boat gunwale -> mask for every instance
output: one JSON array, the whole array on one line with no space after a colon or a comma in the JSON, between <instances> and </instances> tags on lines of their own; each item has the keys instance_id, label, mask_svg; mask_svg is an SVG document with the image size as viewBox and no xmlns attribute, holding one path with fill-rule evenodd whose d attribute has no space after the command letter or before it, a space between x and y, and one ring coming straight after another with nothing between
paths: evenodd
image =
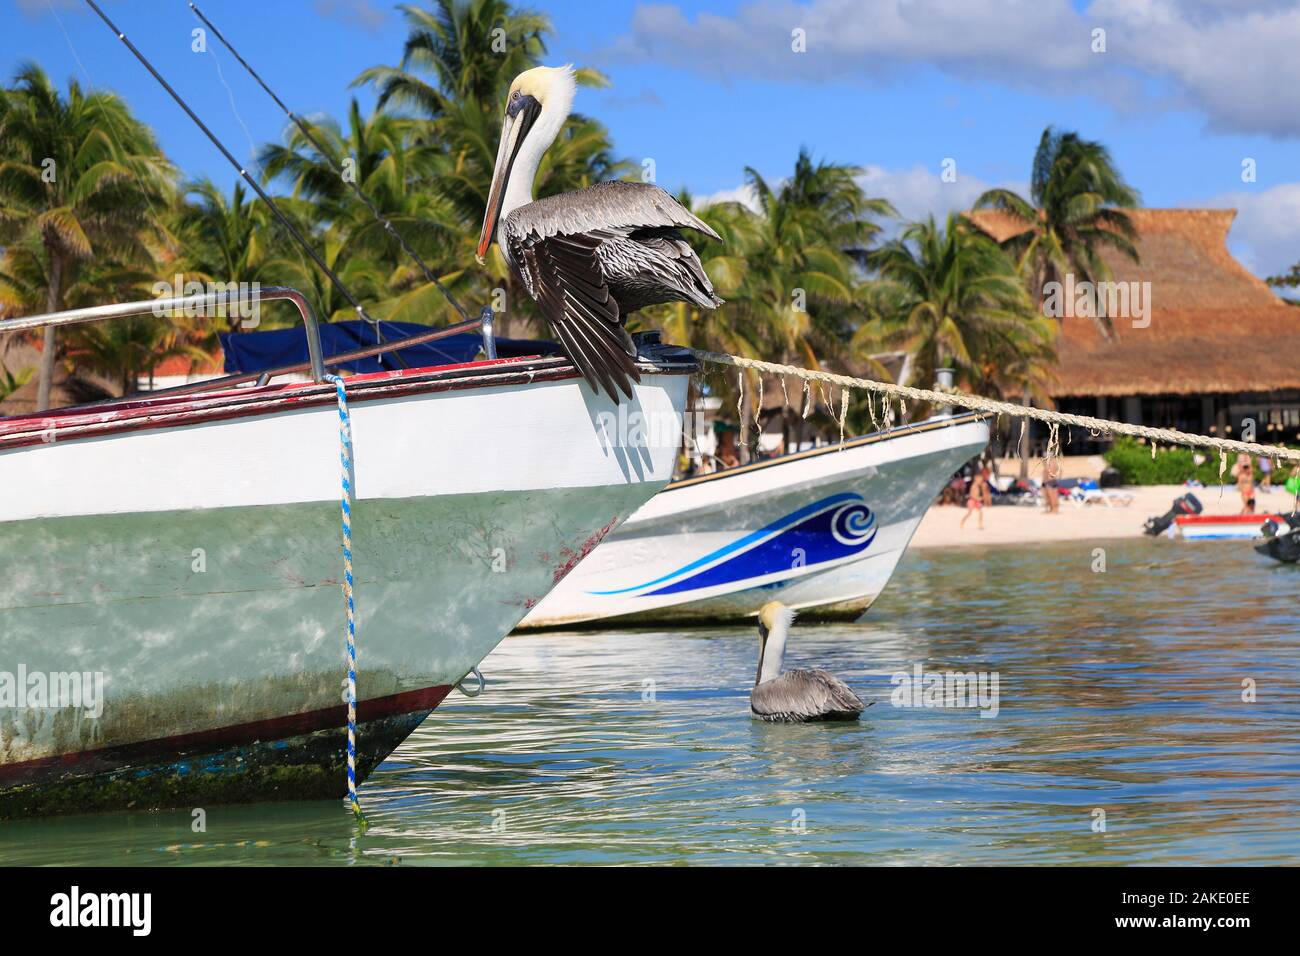
<instances>
[{"instance_id":1,"label":"boat gunwale","mask_svg":"<svg viewBox=\"0 0 1300 956\"><path fill-rule=\"evenodd\" d=\"M991 413L978 411L944 418L931 418L919 423L900 426L817 447L770 458L711 473L673 481L664 488L661 494L684 488L697 486L707 482L753 473L762 469L869 445L944 428L948 428L985 421L992 417Z\"/></svg>"},{"instance_id":2,"label":"boat gunwale","mask_svg":"<svg viewBox=\"0 0 1300 956\"><path fill-rule=\"evenodd\" d=\"M0 419L0 450L115 435L138 430L178 427L336 404L334 384L309 381L284 383L148 398L133 398L110 405L78 406ZM581 375L567 358L552 356L527 356L361 374L346 379L350 402L357 403L450 391L579 379ZM638 359L638 369L642 374L657 375L692 374L698 367L671 354Z\"/></svg>"}]
</instances>

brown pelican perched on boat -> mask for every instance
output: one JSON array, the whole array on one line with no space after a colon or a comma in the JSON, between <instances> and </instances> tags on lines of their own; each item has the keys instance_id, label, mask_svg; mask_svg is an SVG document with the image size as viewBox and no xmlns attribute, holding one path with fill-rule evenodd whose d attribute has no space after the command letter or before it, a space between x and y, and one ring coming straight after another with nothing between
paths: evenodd
<instances>
[{"instance_id":1,"label":"brown pelican perched on boat","mask_svg":"<svg viewBox=\"0 0 1300 956\"><path fill-rule=\"evenodd\" d=\"M800 722L856 720L864 709L864 704L850 688L836 677L820 669L781 671L789 630L795 616L794 611L777 601L770 601L759 611L760 658L755 685L751 693L751 711L754 717L771 722Z\"/></svg>"},{"instance_id":2,"label":"brown pelican perched on boat","mask_svg":"<svg viewBox=\"0 0 1300 956\"><path fill-rule=\"evenodd\" d=\"M689 301L708 310L721 305L699 260L678 229L693 229L720 241L718 234L657 185L612 181L535 201L531 192L540 161L557 136L569 114L575 88L574 70L569 66L558 68L538 67L519 74L510 87L494 174L477 251L480 264L495 237L505 261L540 307L567 354L594 390L602 388L617 402L617 388L631 398L630 378L638 380L634 347L623 326L627 315L643 307L669 301Z\"/></svg>"}]
</instances>

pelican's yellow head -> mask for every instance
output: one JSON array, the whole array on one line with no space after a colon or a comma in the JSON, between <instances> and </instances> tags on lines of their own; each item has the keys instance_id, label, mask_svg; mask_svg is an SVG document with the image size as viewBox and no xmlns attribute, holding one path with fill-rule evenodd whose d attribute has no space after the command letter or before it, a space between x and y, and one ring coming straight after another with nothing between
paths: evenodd
<instances>
[{"instance_id":1,"label":"pelican's yellow head","mask_svg":"<svg viewBox=\"0 0 1300 956\"><path fill-rule=\"evenodd\" d=\"M519 74L512 83L506 105L508 116L512 107L524 97L533 97L544 109L553 109L566 115L570 111L576 87L575 71L571 63L560 67L536 67Z\"/></svg>"},{"instance_id":2,"label":"pelican's yellow head","mask_svg":"<svg viewBox=\"0 0 1300 956\"><path fill-rule=\"evenodd\" d=\"M759 612L759 629L761 638L765 640L768 634L780 626L787 628L792 624L795 618L795 612L791 609L778 601L770 601L763 605Z\"/></svg>"},{"instance_id":3,"label":"pelican's yellow head","mask_svg":"<svg viewBox=\"0 0 1300 956\"><path fill-rule=\"evenodd\" d=\"M522 152L524 159L517 163L528 181L520 183L530 198L533 178L542 154L552 143L570 112L576 87L575 72L571 64L560 67L536 67L519 74L512 83L507 97L500 144L476 255L480 265L494 237L497 224L501 216L511 210L503 207L512 172Z\"/></svg>"}]
</instances>

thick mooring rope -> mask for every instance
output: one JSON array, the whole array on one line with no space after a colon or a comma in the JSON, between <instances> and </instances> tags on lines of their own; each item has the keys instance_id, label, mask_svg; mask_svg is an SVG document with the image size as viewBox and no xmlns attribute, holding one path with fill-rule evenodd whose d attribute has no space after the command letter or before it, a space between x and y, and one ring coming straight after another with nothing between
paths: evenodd
<instances>
[{"instance_id":1,"label":"thick mooring rope","mask_svg":"<svg viewBox=\"0 0 1300 956\"><path fill-rule=\"evenodd\" d=\"M350 417L344 381L339 375L327 374L325 380L334 384L338 403L341 474L341 527L344 574L344 590L346 601L346 657L347 749L346 753L347 773L347 803L359 821L365 823L357 794L356 771L356 731L357 709L356 646L354 587L352 561L351 496L352 446Z\"/></svg>"},{"instance_id":2,"label":"thick mooring rope","mask_svg":"<svg viewBox=\"0 0 1300 956\"><path fill-rule=\"evenodd\" d=\"M1052 443L1059 449L1058 429L1061 424L1077 426L1095 433L1128 435L1145 438L1155 443L1211 448L1220 451L1222 467L1224 454L1231 451L1300 462L1300 450L1201 435L1112 421L989 399L957 391L940 391L893 384L701 350L691 350L697 359L706 362L768 373L869 391L937 405L957 405L971 410L1038 420L1049 424L1052 429ZM842 429L846 405L842 405L838 418Z\"/></svg>"}]
</instances>

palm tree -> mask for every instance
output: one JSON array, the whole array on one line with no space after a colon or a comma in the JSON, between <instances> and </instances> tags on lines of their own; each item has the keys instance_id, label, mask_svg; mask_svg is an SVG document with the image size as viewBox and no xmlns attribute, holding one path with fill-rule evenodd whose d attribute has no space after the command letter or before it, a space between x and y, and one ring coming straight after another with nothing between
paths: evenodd
<instances>
[{"instance_id":1,"label":"palm tree","mask_svg":"<svg viewBox=\"0 0 1300 956\"><path fill-rule=\"evenodd\" d=\"M764 331L747 319L745 281L748 275L747 255L759 246L761 224L759 218L739 202L725 202L697 209L696 213L722 237L721 243L689 230L683 234L694 246L717 294L727 303L717 310L707 311L690 302L673 302L651 307L629 317L629 327L634 331L642 327L659 328L672 342L702 350L724 352L757 358L764 354ZM681 190L676 197L687 209L695 205L689 191Z\"/></svg>"},{"instance_id":2,"label":"palm tree","mask_svg":"<svg viewBox=\"0 0 1300 956\"><path fill-rule=\"evenodd\" d=\"M65 294L84 264L102 257L126 263L153 262L155 244L166 238L155 208L166 208L173 189L173 170L157 146L151 131L133 117L123 100L106 92L85 93L75 81L70 82L66 96L61 96L41 69L30 63L19 70L12 87L0 95L0 141L5 142L5 155L0 163L0 242L39 241L46 312L65 308ZM39 372L37 409L48 408L56 353L55 329L47 326Z\"/></svg>"},{"instance_id":3,"label":"palm tree","mask_svg":"<svg viewBox=\"0 0 1300 956\"><path fill-rule=\"evenodd\" d=\"M813 161L807 149L800 149L792 175L775 187L750 167L745 176L759 207L757 241L742 250L747 264L739 302L749 321L765 331L767 355L815 369L829 363L882 372L866 351L856 348L855 335L862 320L864 298L870 290L864 269L869 248L879 234L878 218L896 214L887 200L868 198L858 182L861 170L852 166ZM793 428L805 428L793 408L782 406L782 432L788 442Z\"/></svg>"},{"instance_id":4,"label":"palm tree","mask_svg":"<svg viewBox=\"0 0 1300 956\"><path fill-rule=\"evenodd\" d=\"M1034 158L1029 201L1010 190L996 189L983 193L974 206L1001 210L1020 220L1027 229L1003 243L1015 257L1032 296L1039 300L1049 282L1060 282L1066 273L1073 273L1078 281L1109 281L1111 273L1100 253L1104 248L1114 248L1137 262L1138 254L1132 240L1137 235L1129 217L1119 208L1138 206L1139 194L1122 179L1104 145L1082 139L1074 132L1059 133L1049 126L1043 133ZM1099 307L1093 320L1106 340L1115 339L1111 318Z\"/></svg>"},{"instance_id":5,"label":"palm tree","mask_svg":"<svg viewBox=\"0 0 1300 956\"><path fill-rule=\"evenodd\" d=\"M646 310L641 321L662 328L673 340L694 347L758 358L783 360L816 367L826 362L861 365L880 371L867 357L848 348L858 324L863 297L869 287L863 269L870 244L880 232L875 217L894 214L887 201L866 197L856 179L860 171L853 167L813 161L807 150L801 150L792 176L773 186L752 168L745 174L759 211L737 202L716 203L696 212L724 238L721 244L694 234L688 235L725 306L708 313L686 303L673 303ZM723 399L725 407L734 408L739 397L734 376L710 382L710 392ZM758 374L748 375L751 409L758 384ZM789 437L792 409L782 410L783 429ZM692 199L684 192L677 198L689 207Z\"/></svg>"},{"instance_id":6,"label":"palm tree","mask_svg":"<svg viewBox=\"0 0 1300 956\"><path fill-rule=\"evenodd\" d=\"M30 367L22 368L15 374L10 371L8 367L0 363L0 401L2 401L26 383L31 377L35 370Z\"/></svg>"},{"instance_id":7,"label":"palm tree","mask_svg":"<svg viewBox=\"0 0 1300 956\"><path fill-rule=\"evenodd\" d=\"M976 201L975 208L999 209L1018 219L1028 228L1005 241L1004 246L1016 257L1018 268L1033 299L1043 301L1048 283L1061 282L1066 273L1073 273L1078 281L1108 281L1112 274L1100 254L1103 248L1114 248L1137 262L1138 254L1133 242L1137 232L1128 216L1120 210L1139 204L1139 194L1124 181L1103 144L1082 139L1076 132L1059 133L1050 126L1044 130L1034 157L1028 202L1013 191L998 189L987 191ZM1105 313L1105 297L1099 297L1091 318L1105 341L1115 340L1112 318ZM1024 429L1021 440L1021 477L1027 477L1028 431ZM1023 404L1031 405L1033 393L1027 388L1022 395Z\"/></svg>"},{"instance_id":8,"label":"palm tree","mask_svg":"<svg viewBox=\"0 0 1300 956\"><path fill-rule=\"evenodd\" d=\"M285 145L269 144L260 151L260 162L265 178L290 182L294 199L309 201L300 207L314 218L311 226L324 239L338 246L334 257L341 266L363 259L367 268L384 274L376 287L380 299L389 300L374 307L388 318L427 321L430 314L445 311L451 319L450 307L371 212L335 170L342 167L445 284L454 286L464 274L459 266L462 234L454 207L436 191L420 186L435 175L433 148L416 140L425 122L378 112L363 118L355 99L350 108L346 135L332 120L313 125L312 136L324 152L295 126L289 129Z\"/></svg>"},{"instance_id":9,"label":"palm tree","mask_svg":"<svg viewBox=\"0 0 1300 956\"><path fill-rule=\"evenodd\" d=\"M278 205L308 238L329 267L342 282L376 318L393 318L380 312L377 304L388 298L392 269L366 250L359 250L347 222L329 223L313 223L317 207L311 200L286 197L277 200ZM357 315L349 301L312 261L295 246L285 245L277 256L268 258L261 267L264 275L276 277L276 282L302 290L317 306L318 315L325 321L356 319Z\"/></svg>"},{"instance_id":10,"label":"palm tree","mask_svg":"<svg viewBox=\"0 0 1300 956\"><path fill-rule=\"evenodd\" d=\"M1038 354L1051 342L1051 323L1036 314L1013 262L994 241L951 213L941 228L932 218L908 225L899 238L889 241L868 257L883 282L877 293L875 322L862 325L858 336L887 341L910 351L915 365L917 381L932 382L939 368L954 368L959 383L978 388L997 378L997 369L1016 357Z\"/></svg>"},{"instance_id":11,"label":"palm tree","mask_svg":"<svg viewBox=\"0 0 1300 956\"><path fill-rule=\"evenodd\" d=\"M434 120L455 109L459 103L498 104L504 102L505 86L519 73L537 64L546 51L543 37L553 29L549 17L532 11L513 9L507 0L434 0L427 10L411 3L400 6L409 28L400 67L377 66L361 72L352 85L373 84L379 92L379 108L390 105L410 108ZM420 73L432 74L432 82L420 78Z\"/></svg>"},{"instance_id":12,"label":"palm tree","mask_svg":"<svg viewBox=\"0 0 1300 956\"><path fill-rule=\"evenodd\" d=\"M253 281L266 255L266 228L269 218L262 204L250 201L242 183L236 182L228 198L211 179L204 178L186 185L183 194L184 202L178 204L174 231L180 241L182 252L176 264L205 279L216 281Z\"/></svg>"},{"instance_id":13,"label":"palm tree","mask_svg":"<svg viewBox=\"0 0 1300 956\"><path fill-rule=\"evenodd\" d=\"M517 74L538 64L546 49L544 37L553 30L549 17L532 11L514 9L504 0L436 0L428 10L412 5L402 7L410 29L400 67L375 67L360 73L353 85L371 83L378 89L380 109L405 108L421 118L413 142L433 149L433 158L413 171L413 186L421 195L442 197L452 212L440 212L442 222L456 233L454 250L447 254L448 262L471 262L476 235L487 201L501 128L504 102L509 85ZM630 164L615 159L607 130L596 121L574 113L542 161L534 187L539 197L586 187L598 181L621 177L632 171ZM534 315L535 308L497 253L492 254L486 274L478 270L463 277L477 296L486 296L494 286L507 289L507 311L500 324L501 334L509 334L514 314ZM583 67L575 72L579 85L604 87L608 81L598 72ZM403 290L406 299L424 295L426 290Z\"/></svg>"},{"instance_id":14,"label":"palm tree","mask_svg":"<svg viewBox=\"0 0 1300 956\"><path fill-rule=\"evenodd\" d=\"M896 215L887 200L868 198L857 181L860 168L823 162L814 164L806 148L800 150L793 175L774 188L755 169L746 168L746 180L759 204L760 237L756 248L749 251L746 299L757 319L771 330L774 340L771 344L781 356L816 367L825 359L842 356L857 323L868 248L880 232L877 217Z\"/></svg>"},{"instance_id":15,"label":"palm tree","mask_svg":"<svg viewBox=\"0 0 1300 956\"><path fill-rule=\"evenodd\" d=\"M182 328L162 317L137 316L109 322L89 323L75 328L69 336L68 353L79 367L97 372L117 384L124 396L136 391L139 379L167 359L176 356L198 359L206 358L208 353L199 347L189 344Z\"/></svg>"}]
</instances>

